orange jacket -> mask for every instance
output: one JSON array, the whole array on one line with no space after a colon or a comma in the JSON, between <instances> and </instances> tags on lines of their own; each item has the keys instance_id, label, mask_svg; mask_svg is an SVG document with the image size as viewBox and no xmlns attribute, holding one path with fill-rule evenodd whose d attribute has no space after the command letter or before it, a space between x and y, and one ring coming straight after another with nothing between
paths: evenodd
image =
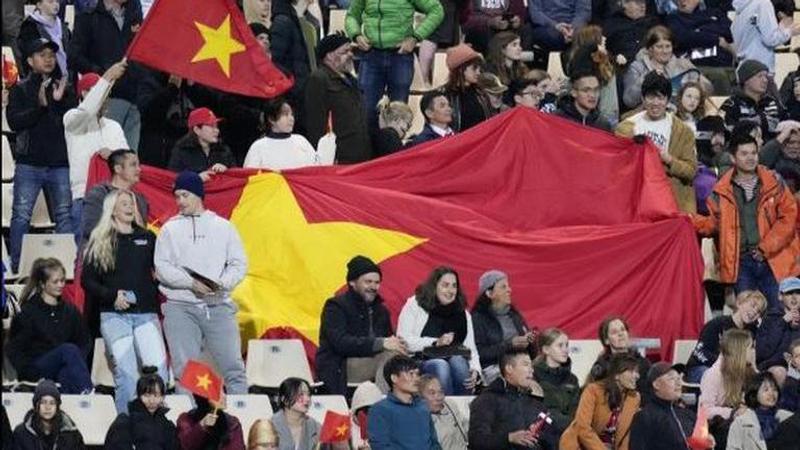
<instances>
[{"instance_id":1,"label":"orange jacket","mask_svg":"<svg viewBox=\"0 0 800 450\"><path fill-rule=\"evenodd\" d=\"M605 389L601 383L595 382L586 386L581 396L574 420L562 435L559 444L560 450L607 450L599 436L608 423L612 413L606 397ZM623 401L620 415L618 419L614 450L629 450L630 428L635 413L639 410L640 402L640 395L636 392L631 392L626 395Z\"/></svg>"},{"instance_id":2,"label":"orange jacket","mask_svg":"<svg viewBox=\"0 0 800 450\"><path fill-rule=\"evenodd\" d=\"M759 248L766 258L777 281L800 274L800 267L797 259L800 254L800 244L796 232L798 205L790 191L772 171L763 166L759 165L756 172L760 183L757 220L760 237ZM724 283L735 283L739 275L740 231L738 211L733 191L732 178L735 170L729 170L720 179L707 199L710 216L692 215L695 227L700 235L709 236L716 235L719 254L720 281Z\"/></svg>"}]
</instances>

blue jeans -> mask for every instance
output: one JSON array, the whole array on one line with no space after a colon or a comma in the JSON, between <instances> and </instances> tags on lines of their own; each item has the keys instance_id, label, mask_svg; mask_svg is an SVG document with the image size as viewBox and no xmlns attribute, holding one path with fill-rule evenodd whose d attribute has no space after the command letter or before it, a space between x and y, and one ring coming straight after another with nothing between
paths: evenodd
<instances>
[{"instance_id":1,"label":"blue jeans","mask_svg":"<svg viewBox=\"0 0 800 450\"><path fill-rule=\"evenodd\" d=\"M547 51L562 51L568 49L568 44L561 33L553 27L549 25L538 26L534 25L532 28L531 37L532 43Z\"/></svg>"},{"instance_id":2,"label":"blue jeans","mask_svg":"<svg viewBox=\"0 0 800 450\"><path fill-rule=\"evenodd\" d=\"M10 247L12 266L15 273L18 268L23 236L29 231L32 214L40 192L43 188L50 206L56 226L55 233L72 233L73 231L70 215L72 196L70 184L68 167L42 167L23 164L19 164L15 167L12 212L10 227Z\"/></svg>"},{"instance_id":3,"label":"blue jeans","mask_svg":"<svg viewBox=\"0 0 800 450\"><path fill-rule=\"evenodd\" d=\"M166 351L157 314L153 313L136 314L105 312L100 314L100 329L108 352L114 360L113 371L115 386L115 401L118 413L128 413L128 404L136 395L136 384L139 377L139 369L137 363L137 355L143 366L153 366L158 368L158 373L166 383L168 379Z\"/></svg>"},{"instance_id":4,"label":"blue jeans","mask_svg":"<svg viewBox=\"0 0 800 450\"><path fill-rule=\"evenodd\" d=\"M64 343L33 361L33 367L41 377L57 381L61 386L60 392L66 394L79 394L93 389L90 372L87 366L85 356L75 344L69 343Z\"/></svg>"},{"instance_id":5,"label":"blue jeans","mask_svg":"<svg viewBox=\"0 0 800 450\"><path fill-rule=\"evenodd\" d=\"M687 369L686 377L686 381L690 383L700 383L703 375L710 367L702 365L698 365Z\"/></svg>"},{"instance_id":6,"label":"blue jeans","mask_svg":"<svg viewBox=\"0 0 800 450\"><path fill-rule=\"evenodd\" d=\"M105 117L113 120L120 124L122 128L127 142L130 149L137 151L140 139L141 121L140 113L136 105L126 100L118 98L109 98L107 102Z\"/></svg>"},{"instance_id":7,"label":"blue jeans","mask_svg":"<svg viewBox=\"0 0 800 450\"><path fill-rule=\"evenodd\" d=\"M446 396L453 395L470 395L471 393L466 390L463 383L470 377L470 370L469 363L463 356L452 356L448 360L440 359L433 359L422 362L422 372L434 375L440 382Z\"/></svg>"},{"instance_id":8,"label":"blue jeans","mask_svg":"<svg viewBox=\"0 0 800 450\"><path fill-rule=\"evenodd\" d=\"M359 84L364 96L365 106L369 125L377 128L377 104L386 92L391 101L401 101L407 104L414 71L414 58L412 53L406 54L398 54L396 49L379 50L381 49L373 49L361 55L359 70Z\"/></svg>"},{"instance_id":9,"label":"blue jeans","mask_svg":"<svg viewBox=\"0 0 800 450\"><path fill-rule=\"evenodd\" d=\"M79 245L82 234L81 225L83 205L84 200L82 197L77 199L73 199L71 207L70 212L71 221L75 237L76 245Z\"/></svg>"},{"instance_id":10,"label":"blue jeans","mask_svg":"<svg viewBox=\"0 0 800 450\"><path fill-rule=\"evenodd\" d=\"M741 292L747 290L759 290L767 299L767 303L768 311L782 311L783 307L778 298L778 283L775 278L767 261L766 260L760 261L755 260L750 253L745 253L740 256L739 265L739 275L734 287L735 292L737 295Z\"/></svg>"}]
</instances>

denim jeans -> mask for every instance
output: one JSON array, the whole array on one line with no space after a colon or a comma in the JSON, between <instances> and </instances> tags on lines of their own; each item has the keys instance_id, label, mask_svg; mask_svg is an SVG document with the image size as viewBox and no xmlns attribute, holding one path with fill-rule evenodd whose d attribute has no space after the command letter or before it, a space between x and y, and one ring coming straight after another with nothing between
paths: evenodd
<instances>
[{"instance_id":1,"label":"denim jeans","mask_svg":"<svg viewBox=\"0 0 800 450\"><path fill-rule=\"evenodd\" d=\"M140 113L136 105L126 100L118 98L109 98L104 116L119 123L123 130L127 142L130 149L137 151L140 139L141 123Z\"/></svg>"},{"instance_id":2,"label":"denim jeans","mask_svg":"<svg viewBox=\"0 0 800 450\"><path fill-rule=\"evenodd\" d=\"M78 394L92 390L93 386L90 373L86 363L86 358L80 348L71 343L64 343L33 361L33 366L40 376L58 382L61 386L60 392L66 394Z\"/></svg>"},{"instance_id":3,"label":"denim jeans","mask_svg":"<svg viewBox=\"0 0 800 450\"><path fill-rule=\"evenodd\" d=\"M414 71L414 60L413 53L405 54L398 54L396 49L379 50L381 49L373 49L361 55L359 70L359 84L364 96L365 106L369 125L377 128L377 104L386 92L391 101L401 101L407 104Z\"/></svg>"},{"instance_id":4,"label":"denim jeans","mask_svg":"<svg viewBox=\"0 0 800 450\"><path fill-rule=\"evenodd\" d=\"M746 290L759 290L767 299L767 303L768 311L782 311L783 308L778 298L778 283L775 278L767 261L766 260L760 261L755 260L750 253L745 253L740 256L739 265L739 275L734 287L736 294Z\"/></svg>"},{"instance_id":5,"label":"denim jeans","mask_svg":"<svg viewBox=\"0 0 800 450\"><path fill-rule=\"evenodd\" d=\"M698 365L687 369L686 377L686 381L690 383L700 383L703 375L710 367L702 365Z\"/></svg>"},{"instance_id":6,"label":"denim jeans","mask_svg":"<svg viewBox=\"0 0 800 450\"><path fill-rule=\"evenodd\" d=\"M153 366L158 368L158 373L166 383L168 379L166 351L157 313L145 313L141 314L127 313L103 312L100 316L100 329L108 352L114 360L113 371L115 386L115 401L118 413L126 413L128 409L128 404L136 395L135 389L139 374L137 362L137 355L143 366Z\"/></svg>"},{"instance_id":7,"label":"denim jeans","mask_svg":"<svg viewBox=\"0 0 800 450\"><path fill-rule=\"evenodd\" d=\"M40 192L43 188L50 206L56 226L55 233L72 233L73 229L70 214L72 196L69 178L69 167L42 167L23 164L19 164L15 167L12 212L10 227L10 248L12 267L16 273L18 268L23 236L29 231L32 214ZM69 265L70 261L64 263Z\"/></svg>"},{"instance_id":8,"label":"denim jeans","mask_svg":"<svg viewBox=\"0 0 800 450\"><path fill-rule=\"evenodd\" d=\"M470 377L470 370L469 363L463 356L452 356L448 360L442 359L433 359L422 362L422 372L434 375L440 382L446 396L453 395L470 395L471 393L466 390L463 383Z\"/></svg>"},{"instance_id":9,"label":"denim jeans","mask_svg":"<svg viewBox=\"0 0 800 450\"><path fill-rule=\"evenodd\" d=\"M80 238L82 235L81 225L83 206L84 199L82 198L72 199L72 202L70 213L71 221L75 237L76 245L80 245Z\"/></svg>"}]
</instances>

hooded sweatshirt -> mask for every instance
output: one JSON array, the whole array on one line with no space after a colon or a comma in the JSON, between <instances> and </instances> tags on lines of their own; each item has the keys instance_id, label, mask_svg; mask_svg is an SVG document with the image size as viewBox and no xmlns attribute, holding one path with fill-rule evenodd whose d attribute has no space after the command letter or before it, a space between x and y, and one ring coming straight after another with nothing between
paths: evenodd
<instances>
[{"instance_id":1,"label":"hooded sweatshirt","mask_svg":"<svg viewBox=\"0 0 800 450\"><path fill-rule=\"evenodd\" d=\"M227 302L231 302L230 293L247 274L247 260L238 232L230 222L207 209L198 215L178 215L168 220L162 228L156 242L154 259L157 278L161 283L160 290L170 302L178 302L200 306ZM193 280L186 268L213 280L221 286L220 291L199 299L191 290Z\"/></svg>"},{"instance_id":2,"label":"hooded sweatshirt","mask_svg":"<svg viewBox=\"0 0 800 450\"><path fill-rule=\"evenodd\" d=\"M778 24L772 3L768 0L733 0L733 5L736 15L731 27L732 33L737 50L737 56L739 60L752 59L761 62L767 66L772 75L775 71L775 48L787 42L791 37L790 29L781 28Z\"/></svg>"}]
</instances>

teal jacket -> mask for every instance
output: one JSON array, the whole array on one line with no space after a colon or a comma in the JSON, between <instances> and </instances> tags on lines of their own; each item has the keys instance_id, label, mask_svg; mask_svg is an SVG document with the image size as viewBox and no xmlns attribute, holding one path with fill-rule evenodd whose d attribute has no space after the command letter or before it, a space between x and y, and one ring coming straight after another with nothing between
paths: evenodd
<instances>
[{"instance_id":1,"label":"teal jacket","mask_svg":"<svg viewBox=\"0 0 800 450\"><path fill-rule=\"evenodd\" d=\"M424 40L434 32L444 18L444 11L439 0L352 0L346 16L346 34L353 39L359 35L364 34L375 49L390 49L397 48L403 40L409 37L413 37L420 41ZM414 14L417 10L425 15L424 20L414 30Z\"/></svg>"}]
</instances>

